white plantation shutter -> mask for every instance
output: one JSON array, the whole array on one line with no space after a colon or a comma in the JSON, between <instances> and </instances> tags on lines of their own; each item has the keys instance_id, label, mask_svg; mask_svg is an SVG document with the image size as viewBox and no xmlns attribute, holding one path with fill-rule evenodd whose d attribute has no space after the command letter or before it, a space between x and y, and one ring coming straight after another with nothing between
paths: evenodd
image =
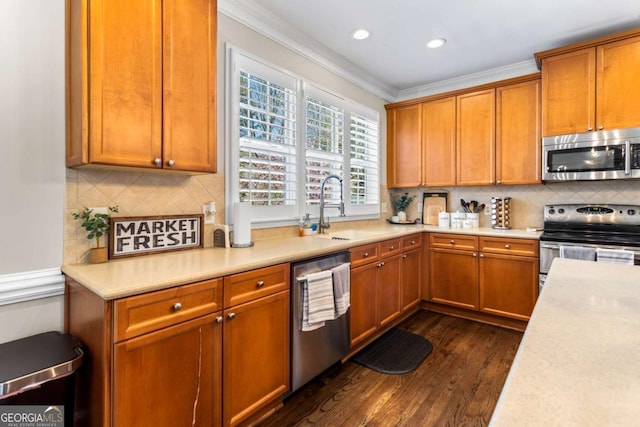
<instances>
[{"instance_id":1,"label":"white plantation shutter","mask_svg":"<svg viewBox=\"0 0 640 427\"><path fill-rule=\"evenodd\" d=\"M306 205L311 206L319 206L320 198L320 184L327 175L337 175L344 179L344 165L345 161L344 140L345 122L341 99L308 84L305 88L305 186ZM327 182L325 189L325 202L330 203L340 203L341 184L338 180L334 179ZM337 216L335 212L326 212L330 215ZM306 210L316 213L315 208Z\"/></svg>"},{"instance_id":2,"label":"white plantation shutter","mask_svg":"<svg viewBox=\"0 0 640 427\"><path fill-rule=\"evenodd\" d=\"M234 193L233 201L241 200L251 202L255 220L271 220L296 217L298 212L297 175L296 116L297 100L296 79L280 71L241 55L237 54L235 64L237 68L234 95L238 97L234 109L236 119L235 132L237 132L233 167L236 180L231 180Z\"/></svg>"},{"instance_id":3,"label":"white plantation shutter","mask_svg":"<svg viewBox=\"0 0 640 427\"><path fill-rule=\"evenodd\" d=\"M229 162L227 207L240 200L252 203L252 222L273 225L277 223L290 224L305 213L311 213L316 219L319 212L320 182L328 175L337 175L343 178L343 184L346 219L379 216L379 162L380 150L378 113L309 84L302 81L286 72L230 49L229 97ZM325 188L325 201L332 204L339 202L341 186L338 180L329 180ZM335 218L339 212L335 209L329 209L325 215Z\"/></svg>"},{"instance_id":4,"label":"white plantation shutter","mask_svg":"<svg viewBox=\"0 0 640 427\"><path fill-rule=\"evenodd\" d=\"M378 120L365 115L352 112L350 116L349 168L350 172L349 203L349 212L356 214L374 213L378 211L379 199L379 131Z\"/></svg>"}]
</instances>

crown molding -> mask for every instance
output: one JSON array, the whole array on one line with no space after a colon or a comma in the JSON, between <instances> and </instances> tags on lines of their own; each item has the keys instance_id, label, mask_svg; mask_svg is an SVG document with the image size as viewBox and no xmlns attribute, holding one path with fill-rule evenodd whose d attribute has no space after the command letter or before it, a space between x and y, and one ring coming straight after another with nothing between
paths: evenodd
<instances>
[{"instance_id":1,"label":"crown molding","mask_svg":"<svg viewBox=\"0 0 640 427\"><path fill-rule=\"evenodd\" d=\"M524 61L509 65L441 81L398 91L396 102L411 99L448 92L465 88L521 76L534 73L539 72L534 58L530 60Z\"/></svg>"},{"instance_id":2,"label":"crown molding","mask_svg":"<svg viewBox=\"0 0 640 427\"><path fill-rule=\"evenodd\" d=\"M397 90L376 79L361 68L295 29L285 21L277 17L258 3L252 0L218 0L218 11L313 62L375 95L389 102L394 101L398 94Z\"/></svg>"}]
</instances>

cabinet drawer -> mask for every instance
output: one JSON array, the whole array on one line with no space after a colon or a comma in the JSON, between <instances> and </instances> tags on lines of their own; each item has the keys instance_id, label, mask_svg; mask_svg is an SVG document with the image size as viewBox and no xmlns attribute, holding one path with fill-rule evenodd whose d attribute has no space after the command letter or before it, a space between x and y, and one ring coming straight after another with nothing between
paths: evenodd
<instances>
[{"instance_id":1,"label":"cabinet drawer","mask_svg":"<svg viewBox=\"0 0 640 427\"><path fill-rule=\"evenodd\" d=\"M177 287L121 299L115 301L114 312L115 341L118 342L185 321L221 310L222 298L222 279L213 279L206 281Z\"/></svg>"},{"instance_id":2,"label":"cabinet drawer","mask_svg":"<svg viewBox=\"0 0 640 427\"><path fill-rule=\"evenodd\" d=\"M539 253L539 243L537 240L523 239L513 239L486 237L480 237L480 251L502 254L506 254L537 257Z\"/></svg>"},{"instance_id":3,"label":"cabinet drawer","mask_svg":"<svg viewBox=\"0 0 640 427\"><path fill-rule=\"evenodd\" d=\"M409 250L422 247L421 246L422 240L422 236L419 232L418 234L414 234L409 236L404 237L402 240L402 247L403 251Z\"/></svg>"},{"instance_id":4,"label":"cabinet drawer","mask_svg":"<svg viewBox=\"0 0 640 427\"><path fill-rule=\"evenodd\" d=\"M476 236L454 234L432 233L430 236L430 246L433 248L441 248L467 250L477 250L478 246L478 240Z\"/></svg>"},{"instance_id":5,"label":"cabinet drawer","mask_svg":"<svg viewBox=\"0 0 640 427\"><path fill-rule=\"evenodd\" d=\"M224 307L226 308L278 292L290 289L289 279L290 275L290 268L289 264L280 264L273 266L254 270L225 277L224 280Z\"/></svg>"},{"instance_id":6,"label":"cabinet drawer","mask_svg":"<svg viewBox=\"0 0 640 427\"><path fill-rule=\"evenodd\" d=\"M378 243L374 243L372 244L355 247L350 249L351 255L351 260L352 268L360 265L364 265L378 260Z\"/></svg>"},{"instance_id":7,"label":"cabinet drawer","mask_svg":"<svg viewBox=\"0 0 640 427\"><path fill-rule=\"evenodd\" d=\"M401 253L402 249L402 238L394 239L384 241L379 243L379 253L381 258L395 255Z\"/></svg>"}]
</instances>

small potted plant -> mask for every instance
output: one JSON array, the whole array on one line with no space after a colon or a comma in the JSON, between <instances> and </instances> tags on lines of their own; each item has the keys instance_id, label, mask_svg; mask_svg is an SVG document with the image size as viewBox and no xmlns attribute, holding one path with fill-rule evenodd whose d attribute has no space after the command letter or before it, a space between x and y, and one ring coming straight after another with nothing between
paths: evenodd
<instances>
[{"instance_id":1,"label":"small potted plant","mask_svg":"<svg viewBox=\"0 0 640 427\"><path fill-rule=\"evenodd\" d=\"M96 243L96 247L91 249L89 253L89 263L99 263L106 262L108 259L107 247L101 246L100 238L108 232L110 226L109 221L110 215L107 213L94 213L93 209L85 208L80 212L76 212L72 213L73 218L82 220L81 226L88 232L87 239L91 240L95 239ZM114 213L118 212L118 206L108 207L108 211Z\"/></svg>"},{"instance_id":2,"label":"small potted plant","mask_svg":"<svg viewBox=\"0 0 640 427\"><path fill-rule=\"evenodd\" d=\"M397 216L399 221L406 221L406 210L413 200L414 200L415 196L411 196L406 192L400 196L396 195L392 195L392 202Z\"/></svg>"}]
</instances>

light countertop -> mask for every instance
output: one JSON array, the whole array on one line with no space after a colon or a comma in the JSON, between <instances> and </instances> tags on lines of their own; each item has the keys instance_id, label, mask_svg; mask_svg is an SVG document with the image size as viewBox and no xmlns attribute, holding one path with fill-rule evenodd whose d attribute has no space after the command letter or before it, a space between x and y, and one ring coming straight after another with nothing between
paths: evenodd
<instances>
[{"instance_id":1,"label":"light countertop","mask_svg":"<svg viewBox=\"0 0 640 427\"><path fill-rule=\"evenodd\" d=\"M412 225L384 225L379 227L380 234L369 237L352 240L331 240L314 236L296 237L257 241L252 248L213 248L195 249L118 259L101 264L67 264L62 267L63 273L85 286L106 300L114 299L199 281L286 262L291 262L344 250L364 244L421 232L435 232L538 239L540 233L517 230L496 230L489 228L475 228L471 229L447 228L417 224Z\"/></svg>"},{"instance_id":2,"label":"light countertop","mask_svg":"<svg viewBox=\"0 0 640 427\"><path fill-rule=\"evenodd\" d=\"M553 263L544 288L537 302L491 420L491 426L613 426L640 425L640 267L556 258Z\"/></svg>"}]
</instances>

